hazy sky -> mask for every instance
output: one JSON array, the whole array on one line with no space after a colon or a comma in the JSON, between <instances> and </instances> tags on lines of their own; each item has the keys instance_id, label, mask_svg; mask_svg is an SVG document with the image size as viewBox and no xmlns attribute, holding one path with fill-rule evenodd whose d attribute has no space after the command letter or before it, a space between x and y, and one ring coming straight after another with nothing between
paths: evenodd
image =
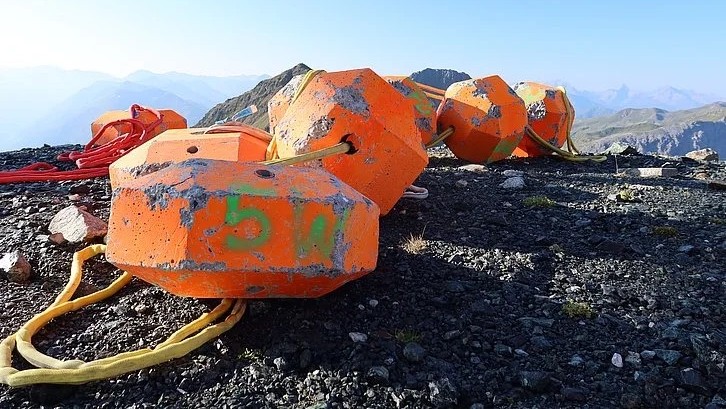
<instances>
[{"instance_id":1,"label":"hazy sky","mask_svg":"<svg viewBox=\"0 0 726 409\"><path fill-rule=\"evenodd\" d=\"M510 82L525 80L563 80L578 88L603 89L626 83L638 90L668 85L726 96L726 22L726 1L649 1L645 0L513 1L404 1L400 0L336 1L257 1L67 0L50 1L0 0L0 66L13 67L48 65L125 75L140 68L160 72L174 71L216 75L247 74L276 74L299 62L330 71L368 66L381 74L404 74L427 67L458 69L476 77L497 73Z\"/></svg>"}]
</instances>

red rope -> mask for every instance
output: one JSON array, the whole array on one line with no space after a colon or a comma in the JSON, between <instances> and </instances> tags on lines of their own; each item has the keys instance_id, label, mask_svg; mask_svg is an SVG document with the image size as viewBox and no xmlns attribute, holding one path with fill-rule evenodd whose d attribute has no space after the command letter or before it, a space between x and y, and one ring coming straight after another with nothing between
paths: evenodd
<instances>
[{"instance_id":1,"label":"red rope","mask_svg":"<svg viewBox=\"0 0 726 409\"><path fill-rule=\"evenodd\" d=\"M82 151L62 152L57 159L61 161L75 161L77 169L63 171L54 166L44 162L35 163L16 170L0 171L0 184L27 182L77 180L103 176L108 175L108 166L116 160L153 137L151 131L162 123L162 115L155 110L135 104L130 107L131 118L114 121L106 124L98 131ZM107 143L99 146L94 146L96 142L108 128L119 125L130 125L130 131L120 135ZM147 111L153 113L156 118L151 124L145 124L137 119L141 111Z\"/></svg>"}]
</instances>

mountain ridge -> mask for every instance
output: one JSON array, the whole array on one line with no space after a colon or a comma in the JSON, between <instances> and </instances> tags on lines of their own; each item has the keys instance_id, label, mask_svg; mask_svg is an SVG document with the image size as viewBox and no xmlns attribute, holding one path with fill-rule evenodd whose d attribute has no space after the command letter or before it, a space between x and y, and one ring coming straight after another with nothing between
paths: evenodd
<instances>
[{"instance_id":1,"label":"mountain ridge","mask_svg":"<svg viewBox=\"0 0 726 409\"><path fill-rule=\"evenodd\" d=\"M726 152L726 102L719 101L696 108L674 111L655 108L646 108L642 109L628 108L607 116L579 120L574 123L572 138L582 150L588 152L602 152L615 142L631 145L643 153L652 153L671 156L680 156L692 150L711 148L717 151Z\"/></svg>"}]
</instances>

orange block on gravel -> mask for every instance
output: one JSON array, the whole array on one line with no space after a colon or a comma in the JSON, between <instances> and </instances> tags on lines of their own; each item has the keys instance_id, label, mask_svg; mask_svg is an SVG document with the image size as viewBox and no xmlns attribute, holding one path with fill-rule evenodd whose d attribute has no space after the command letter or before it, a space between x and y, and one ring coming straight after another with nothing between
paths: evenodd
<instances>
[{"instance_id":1,"label":"orange block on gravel","mask_svg":"<svg viewBox=\"0 0 726 409\"><path fill-rule=\"evenodd\" d=\"M177 163L190 159L198 158L231 161L259 162L265 160L265 151L269 142L269 135L256 128L242 124L231 127L223 127L211 130L218 133L204 133L207 128L190 128L169 130L143 144L110 165L109 174L112 188L118 187L122 184L140 176L156 171L173 163Z\"/></svg>"},{"instance_id":2,"label":"orange block on gravel","mask_svg":"<svg viewBox=\"0 0 726 409\"><path fill-rule=\"evenodd\" d=\"M388 213L409 186L421 174L428 162L427 154L422 144L413 100L406 98L370 69L358 69L341 72L326 72L316 75L289 107L275 128L278 157L285 158L335 145L343 141L349 141L356 150L352 153L329 157L313 162L308 162L306 166L322 166L334 175L378 204L382 214Z\"/></svg>"},{"instance_id":3,"label":"orange block on gravel","mask_svg":"<svg viewBox=\"0 0 726 409\"><path fill-rule=\"evenodd\" d=\"M130 110L115 110L106 112L96 119L91 126L91 132L94 136L107 124L114 121L125 119L136 119L147 125L152 123L158 119L152 112L145 110L138 111L138 117L132 118ZM161 114L162 124L151 130L151 134L147 137L154 137L169 129L176 129L187 128L187 122L185 118L173 110L167 109L156 110ZM117 124L107 129L96 142L97 147L102 145L118 137L131 131L130 124Z\"/></svg>"},{"instance_id":4,"label":"orange block on gravel","mask_svg":"<svg viewBox=\"0 0 726 409\"><path fill-rule=\"evenodd\" d=\"M489 163L507 158L521 142L527 122L527 113L523 102L500 76L493 75L485 78L473 79L452 84L446 90L444 99L439 107L437 117L439 133L450 127L454 127L454 133L445 140L446 145L458 158L475 163Z\"/></svg>"},{"instance_id":5,"label":"orange block on gravel","mask_svg":"<svg viewBox=\"0 0 726 409\"><path fill-rule=\"evenodd\" d=\"M423 89L409 77L386 76L385 79L400 93L413 102L415 120L423 144L426 145L432 141L436 130L436 113Z\"/></svg>"},{"instance_id":6,"label":"orange block on gravel","mask_svg":"<svg viewBox=\"0 0 726 409\"><path fill-rule=\"evenodd\" d=\"M378 254L379 210L377 205L323 169L280 165L266 166L260 164L201 159L194 159L170 165L158 171L131 181L113 191L108 236L107 259L119 268L179 296L210 298L237 297L248 298L293 297L319 297L375 269Z\"/></svg>"},{"instance_id":7,"label":"orange block on gravel","mask_svg":"<svg viewBox=\"0 0 726 409\"><path fill-rule=\"evenodd\" d=\"M531 82L520 82L514 86L514 90L519 97L523 99L527 110L529 125L540 137L557 147L562 147L566 141L568 135L574 121L574 109L565 95L563 90L543 84ZM520 144L513 152L514 156L523 157L548 155L552 153L537 143L529 138L523 138Z\"/></svg>"}]
</instances>

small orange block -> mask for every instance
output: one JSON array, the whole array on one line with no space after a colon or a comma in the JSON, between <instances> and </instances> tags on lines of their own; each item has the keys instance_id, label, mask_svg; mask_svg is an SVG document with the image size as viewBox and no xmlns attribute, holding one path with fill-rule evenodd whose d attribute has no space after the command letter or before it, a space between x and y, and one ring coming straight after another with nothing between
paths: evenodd
<instances>
[{"instance_id":1,"label":"small orange block","mask_svg":"<svg viewBox=\"0 0 726 409\"><path fill-rule=\"evenodd\" d=\"M238 161L257 162L265 160L265 151L269 142L268 137L265 133L253 127L243 124L232 127L226 127L218 130L225 131L220 133L203 133L207 128L190 128L169 130L143 144L111 164L109 173L112 189L135 178L158 170L171 164L194 158L213 159L229 161Z\"/></svg>"},{"instance_id":2,"label":"small orange block","mask_svg":"<svg viewBox=\"0 0 726 409\"><path fill-rule=\"evenodd\" d=\"M574 109L562 90L543 84L531 82L520 82L514 86L514 90L525 103L528 115L529 124L538 135L551 144L557 147L563 146L574 121ZM514 155L520 157L538 156L551 154L549 150L543 149L537 142L525 137L514 151Z\"/></svg>"},{"instance_id":3,"label":"small orange block","mask_svg":"<svg viewBox=\"0 0 726 409\"><path fill-rule=\"evenodd\" d=\"M259 164L200 159L180 162L129 182L113 190L106 257L114 265L176 295L207 298L239 297L244 298L296 297L319 297L375 269L378 254L379 210L377 205L323 169L291 166L267 166Z\"/></svg>"},{"instance_id":4,"label":"small orange block","mask_svg":"<svg viewBox=\"0 0 726 409\"><path fill-rule=\"evenodd\" d=\"M444 99L439 107L437 117L439 133L450 127L454 127L454 134L445 140L446 145L458 158L475 163L488 163L504 159L511 155L522 139L527 121L527 114L524 103L506 83L501 77L494 75L488 77L457 82L447 88Z\"/></svg>"},{"instance_id":5,"label":"small orange block","mask_svg":"<svg viewBox=\"0 0 726 409\"><path fill-rule=\"evenodd\" d=\"M421 174L428 162L428 157L422 144L414 101L405 97L369 68L338 72L326 72L316 75L289 107L275 128L277 150L281 159L335 145L343 141L349 141L355 148L354 153L329 157L315 162L308 162L307 166L322 166L334 175L378 204L382 214L388 213L409 186Z\"/></svg>"},{"instance_id":6,"label":"small orange block","mask_svg":"<svg viewBox=\"0 0 726 409\"><path fill-rule=\"evenodd\" d=\"M187 127L186 119L173 110L167 109L162 109L157 111L161 114L162 124L152 129L149 137L153 137L169 129L178 129ZM94 137L106 124L115 121L125 119L133 119L130 110L117 110L106 112L96 119L91 126L91 132ZM129 124L118 124L106 129L96 142L96 146L102 145L132 130ZM147 125L152 123L158 119L152 112L145 110L140 110L136 119Z\"/></svg>"}]
</instances>

